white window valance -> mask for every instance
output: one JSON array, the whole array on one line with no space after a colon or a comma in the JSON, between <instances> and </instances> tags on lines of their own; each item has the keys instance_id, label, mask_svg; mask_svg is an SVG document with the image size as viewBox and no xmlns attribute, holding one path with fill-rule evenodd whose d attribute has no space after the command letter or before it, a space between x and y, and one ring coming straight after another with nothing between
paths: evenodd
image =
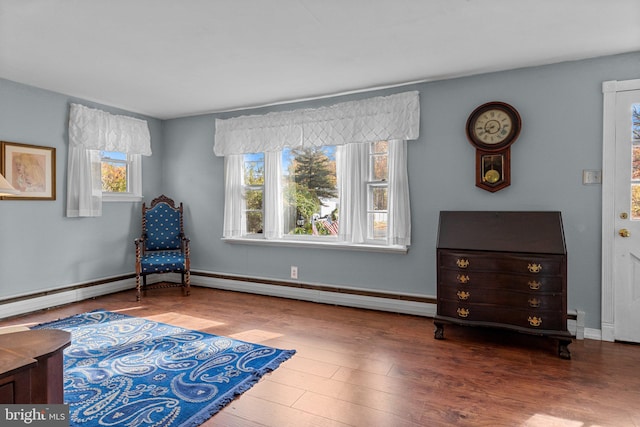
<instances>
[{"instance_id":1,"label":"white window valance","mask_svg":"<svg viewBox=\"0 0 640 427\"><path fill-rule=\"evenodd\" d=\"M214 153L218 156L281 150L285 147L316 147L326 145L342 145L352 143L373 142L385 140L415 140L419 135L420 109L418 91L413 91L393 95L340 103L326 107L269 113L264 115L243 116L227 119L216 119Z\"/></svg>"},{"instance_id":2,"label":"white window valance","mask_svg":"<svg viewBox=\"0 0 640 427\"><path fill-rule=\"evenodd\" d=\"M69 132L69 142L71 146L78 146L90 150L100 150L122 152L130 154L139 154L147 156L151 155L150 135L148 125L146 121L127 116L115 115L99 110L76 104L71 104L70 109Z\"/></svg>"}]
</instances>

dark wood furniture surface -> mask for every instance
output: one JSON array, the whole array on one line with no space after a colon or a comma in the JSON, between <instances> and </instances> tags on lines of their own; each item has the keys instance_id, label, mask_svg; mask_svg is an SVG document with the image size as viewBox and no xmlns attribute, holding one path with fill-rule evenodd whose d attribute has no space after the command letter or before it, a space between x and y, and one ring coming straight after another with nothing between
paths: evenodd
<instances>
[{"instance_id":1,"label":"dark wood furniture surface","mask_svg":"<svg viewBox=\"0 0 640 427\"><path fill-rule=\"evenodd\" d=\"M531 212L459 211L442 211L440 215L437 254L437 314L434 319L436 339L444 339L444 324L453 323L462 325L506 328L522 332L546 336L559 340L558 353L561 358L570 359L568 346L571 342L571 336L567 329L567 254L560 212L537 211Z\"/></svg>"},{"instance_id":2,"label":"dark wood furniture surface","mask_svg":"<svg viewBox=\"0 0 640 427\"><path fill-rule=\"evenodd\" d=\"M0 404L20 404L24 403L45 404L63 404L63 350L71 344L71 334L66 331L52 329L50 330L42 329L0 334Z\"/></svg>"}]
</instances>

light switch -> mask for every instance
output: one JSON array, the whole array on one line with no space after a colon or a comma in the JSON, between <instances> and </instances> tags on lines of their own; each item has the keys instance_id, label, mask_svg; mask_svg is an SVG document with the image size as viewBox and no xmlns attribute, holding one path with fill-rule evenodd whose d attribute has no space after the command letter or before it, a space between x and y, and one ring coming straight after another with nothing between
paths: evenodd
<instances>
[{"instance_id":1,"label":"light switch","mask_svg":"<svg viewBox=\"0 0 640 427\"><path fill-rule=\"evenodd\" d=\"M601 170L583 170L583 184L600 184L602 181L602 175Z\"/></svg>"}]
</instances>

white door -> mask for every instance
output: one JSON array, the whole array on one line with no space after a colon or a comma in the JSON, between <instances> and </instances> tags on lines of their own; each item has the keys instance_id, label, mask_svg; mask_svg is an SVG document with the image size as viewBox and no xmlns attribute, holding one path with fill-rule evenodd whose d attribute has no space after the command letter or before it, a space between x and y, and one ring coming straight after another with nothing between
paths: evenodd
<instances>
[{"instance_id":1,"label":"white door","mask_svg":"<svg viewBox=\"0 0 640 427\"><path fill-rule=\"evenodd\" d=\"M616 92L615 99L615 171L607 171L608 178L614 180L613 197L612 234L609 238L612 239L613 315L613 340L640 342L640 90L625 90Z\"/></svg>"}]
</instances>

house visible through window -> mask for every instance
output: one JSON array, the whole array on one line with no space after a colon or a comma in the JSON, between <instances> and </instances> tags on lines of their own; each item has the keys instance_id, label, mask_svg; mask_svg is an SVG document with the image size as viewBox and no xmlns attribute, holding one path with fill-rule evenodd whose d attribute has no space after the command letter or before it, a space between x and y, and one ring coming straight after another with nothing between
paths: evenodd
<instances>
[{"instance_id":1,"label":"house visible through window","mask_svg":"<svg viewBox=\"0 0 640 427\"><path fill-rule=\"evenodd\" d=\"M293 149L287 148L282 151L282 181L284 209L284 233L288 235L337 235L338 229L338 198L335 154L337 149L331 145L317 148Z\"/></svg>"}]
</instances>

